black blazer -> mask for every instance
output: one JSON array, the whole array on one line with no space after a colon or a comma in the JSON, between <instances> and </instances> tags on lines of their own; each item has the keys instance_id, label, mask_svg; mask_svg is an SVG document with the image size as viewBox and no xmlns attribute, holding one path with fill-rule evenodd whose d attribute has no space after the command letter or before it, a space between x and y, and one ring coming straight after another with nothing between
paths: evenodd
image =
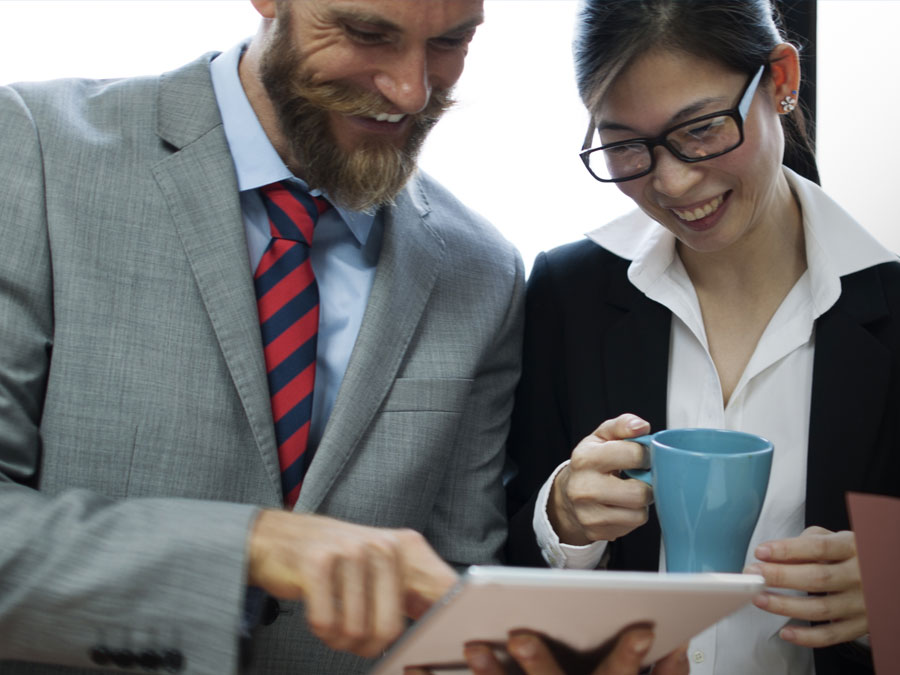
<instances>
[{"instance_id":1,"label":"black blazer","mask_svg":"<svg viewBox=\"0 0 900 675\"><path fill-rule=\"evenodd\" d=\"M528 284L523 374L517 393L509 446L510 461L518 471L507 487L510 530L506 553L510 564L545 566L535 541L532 520L537 491L556 466L569 457L572 449L604 420L628 411L643 417L655 431L666 428L666 402L671 313L630 284L625 273L630 263L586 239L538 256ZM900 495L900 262L879 265L842 278L842 293L836 304L816 321L807 478L806 523L834 530L850 529L844 497L847 491ZM655 511L651 508L649 523L610 545L610 569L657 571L661 533ZM816 652L816 675L871 672L870 656L855 645L843 645Z\"/></svg>"}]
</instances>

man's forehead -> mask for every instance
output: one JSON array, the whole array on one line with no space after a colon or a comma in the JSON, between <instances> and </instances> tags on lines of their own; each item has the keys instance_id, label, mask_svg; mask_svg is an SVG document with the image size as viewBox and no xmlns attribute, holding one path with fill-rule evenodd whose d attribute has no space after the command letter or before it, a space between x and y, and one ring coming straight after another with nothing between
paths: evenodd
<instances>
[{"instance_id":1,"label":"man's forehead","mask_svg":"<svg viewBox=\"0 0 900 675\"><path fill-rule=\"evenodd\" d=\"M406 32L417 30L437 35L474 28L483 22L483 0L305 0L315 2L332 18L344 18L364 22L383 29L399 32Z\"/></svg>"}]
</instances>

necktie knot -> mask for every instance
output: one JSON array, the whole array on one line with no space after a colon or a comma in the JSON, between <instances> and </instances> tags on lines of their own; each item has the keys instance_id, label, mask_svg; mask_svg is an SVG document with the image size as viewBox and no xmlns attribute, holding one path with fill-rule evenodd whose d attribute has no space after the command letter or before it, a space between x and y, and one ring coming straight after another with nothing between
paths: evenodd
<instances>
[{"instance_id":1,"label":"necktie knot","mask_svg":"<svg viewBox=\"0 0 900 675\"><path fill-rule=\"evenodd\" d=\"M320 214L329 208L329 202L321 197L315 197L294 182L285 180L263 186L260 191L269 219L271 237L295 241L310 246L312 242L314 229Z\"/></svg>"}]
</instances>

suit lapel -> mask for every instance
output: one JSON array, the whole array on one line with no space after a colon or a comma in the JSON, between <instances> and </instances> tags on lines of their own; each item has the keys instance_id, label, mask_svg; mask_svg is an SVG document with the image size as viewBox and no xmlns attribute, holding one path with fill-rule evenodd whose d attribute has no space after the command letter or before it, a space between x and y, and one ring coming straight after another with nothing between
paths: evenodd
<instances>
[{"instance_id":1,"label":"suit lapel","mask_svg":"<svg viewBox=\"0 0 900 675\"><path fill-rule=\"evenodd\" d=\"M305 478L296 508L305 512L316 509L357 447L389 392L438 276L444 252L444 242L427 221L429 206L417 182L414 178L408 187L398 196L396 205L386 210L384 236L373 286L358 336L335 404L313 461Z\"/></svg>"},{"instance_id":2,"label":"suit lapel","mask_svg":"<svg viewBox=\"0 0 900 675\"><path fill-rule=\"evenodd\" d=\"M571 446L594 430L603 419L631 411L649 421L654 430L665 429L671 313L663 306L649 299L627 280L627 261L607 253L588 264L574 262L569 268L579 275L566 287L566 295L571 298L567 313L571 322L566 331L572 341L566 343L567 377L572 398L565 403L572 412ZM611 545L609 568L654 571L658 569L661 535L655 510L651 508L648 523Z\"/></svg>"},{"instance_id":3,"label":"suit lapel","mask_svg":"<svg viewBox=\"0 0 900 675\"><path fill-rule=\"evenodd\" d=\"M179 70L165 75L161 79L159 97L159 136L178 150L153 168L154 175L168 206L232 379L246 413L260 453L278 499L281 495L277 456L253 285L235 174L209 76L209 58L205 57Z\"/></svg>"},{"instance_id":4,"label":"suit lapel","mask_svg":"<svg viewBox=\"0 0 900 675\"><path fill-rule=\"evenodd\" d=\"M609 409L614 416L628 411L637 414L648 421L654 431L666 428L667 377L671 326L671 312L661 305L647 298L629 283L625 274L617 275L610 292L610 303L621 308L624 312L621 319L610 327L604 344L603 357L606 390L609 394ZM650 571L658 570L661 533L655 509L651 507L647 524L633 531L626 540L625 546L613 546L611 564L613 568Z\"/></svg>"},{"instance_id":5,"label":"suit lapel","mask_svg":"<svg viewBox=\"0 0 900 675\"><path fill-rule=\"evenodd\" d=\"M661 305L649 299L629 283L625 275L618 275L610 292L610 304L623 309L622 318L609 328L603 351L604 372L606 376L606 389L609 393L609 409L614 414L632 412L646 419L655 431L666 428L666 405L668 362L671 327L671 312Z\"/></svg>"},{"instance_id":6,"label":"suit lapel","mask_svg":"<svg viewBox=\"0 0 900 675\"><path fill-rule=\"evenodd\" d=\"M844 507L845 490L862 488L869 470L864 459L873 455L859 449L875 448L885 410L890 379L891 353L867 330L866 325L889 315L876 267L842 278L842 293L837 303L817 320L809 435L806 514L808 524L836 528L849 528Z\"/></svg>"}]
</instances>

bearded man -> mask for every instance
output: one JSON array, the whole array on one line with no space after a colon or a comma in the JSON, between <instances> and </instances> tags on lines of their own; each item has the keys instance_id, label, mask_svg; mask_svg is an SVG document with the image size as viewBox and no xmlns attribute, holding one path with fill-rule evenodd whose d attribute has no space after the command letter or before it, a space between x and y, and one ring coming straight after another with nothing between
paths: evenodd
<instances>
[{"instance_id":1,"label":"bearded man","mask_svg":"<svg viewBox=\"0 0 900 675\"><path fill-rule=\"evenodd\" d=\"M502 487L503 447L519 364L523 271L517 252L496 231L415 167L422 140L446 108L482 11L482 0L251 0L263 22L250 42L157 77L103 81L74 80L0 87L0 592L0 669L4 674L93 672L102 669L202 673L348 673L364 671L406 624L454 582L454 566L496 562L506 534Z\"/></svg>"}]
</instances>

